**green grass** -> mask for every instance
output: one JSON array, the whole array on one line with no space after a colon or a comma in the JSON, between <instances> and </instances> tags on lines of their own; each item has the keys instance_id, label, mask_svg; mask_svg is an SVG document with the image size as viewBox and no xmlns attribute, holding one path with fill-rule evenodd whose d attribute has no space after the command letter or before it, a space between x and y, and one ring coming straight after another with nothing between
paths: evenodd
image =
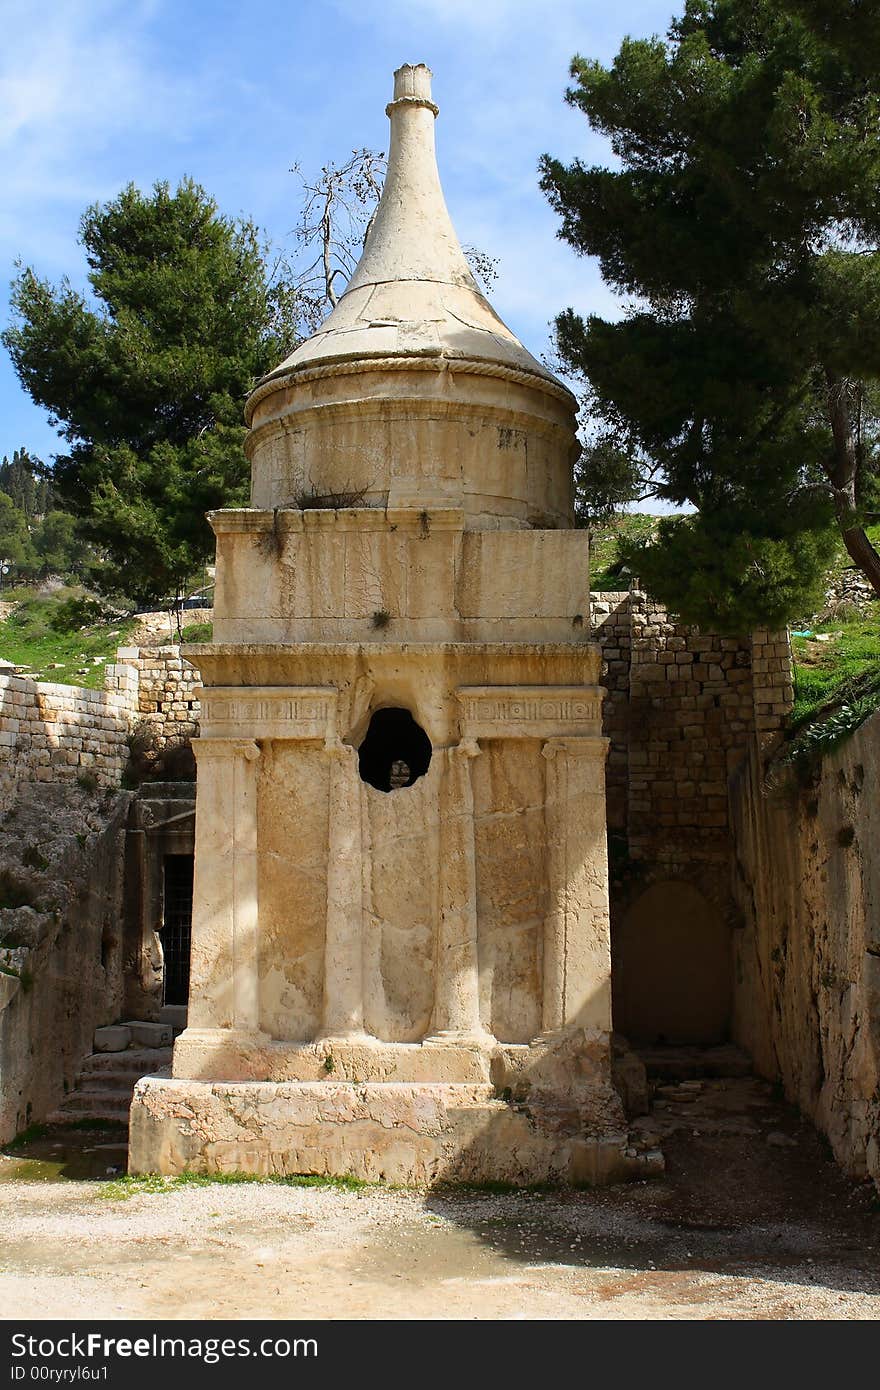
<instances>
[{"instance_id":1,"label":"green grass","mask_svg":"<svg viewBox=\"0 0 880 1390\"><path fill-rule=\"evenodd\" d=\"M187 625L182 628L181 637L182 642L195 644L212 642L213 624L208 622Z\"/></svg>"},{"instance_id":2,"label":"green grass","mask_svg":"<svg viewBox=\"0 0 880 1390\"><path fill-rule=\"evenodd\" d=\"M795 700L789 726L795 731L828 707L880 692L880 611L868 616L819 624L812 637L791 637L795 664Z\"/></svg>"},{"instance_id":3,"label":"green grass","mask_svg":"<svg viewBox=\"0 0 880 1390\"><path fill-rule=\"evenodd\" d=\"M590 585L593 592L623 590L629 588L629 576L616 573L614 568L619 562L618 542L621 538L640 539L650 536L656 527L657 517L642 513L625 513L603 525L590 527Z\"/></svg>"},{"instance_id":4,"label":"green grass","mask_svg":"<svg viewBox=\"0 0 880 1390\"><path fill-rule=\"evenodd\" d=\"M808 637L792 636L795 683L795 699L788 726L791 736L778 755L778 763L795 765L806 777L817 767L820 759L848 738L872 714L880 708L880 604L874 603L866 614L819 623Z\"/></svg>"},{"instance_id":5,"label":"green grass","mask_svg":"<svg viewBox=\"0 0 880 1390\"><path fill-rule=\"evenodd\" d=\"M240 1172L207 1174L186 1172L175 1176L164 1176L159 1174L123 1175L103 1185L98 1195L109 1200L126 1200L133 1195L171 1192L184 1187L206 1187L218 1185L269 1184L301 1188L332 1188L345 1191L360 1191L371 1185L355 1177L305 1174L283 1175L263 1175Z\"/></svg>"},{"instance_id":6,"label":"green grass","mask_svg":"<svg viewBox=\"0 0 880 1390\"><path fill-rule=\"evenodd\" d=\"M124 644L134 625L134 619L110 615L73 632L60 632L51 626L62 604L81 591L62 589L50 594L18 589L1 594L5 601L16 601L16 606L0 625L0 657L19 666L29 667L24 674L34 679L97 689L103 685L105 665L114 660L116 648Z\"/></svg>"}]
</instances>

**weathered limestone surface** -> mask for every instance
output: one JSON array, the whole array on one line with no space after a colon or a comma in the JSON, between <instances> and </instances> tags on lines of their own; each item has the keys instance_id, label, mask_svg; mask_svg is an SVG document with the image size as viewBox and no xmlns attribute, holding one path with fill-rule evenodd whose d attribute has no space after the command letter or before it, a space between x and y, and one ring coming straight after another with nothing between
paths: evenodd
<instances>
[{"instance_id":1,"label":"weathered limestone surface","mask_svg":"<svg viewBox=\"0 0 880 1390\"><path fill-rule=\"evenodd\" d=\"M518 641L540 636L547 641L569 641L588 619L588 541L584 531L536 529L465 530L466 516L459 508L388 509L378 505L373 508L217 512L210 515L219 545L214 633L216 643L337 642L373 640L376 614L385 614L388 635L397 641Z\"/></svg>"},{"instance_id":2,"label":"weathered limestone surface","mask_svg":"<svg viewBox=\"0 0 880 1390\"><path fill-rule=\"evenodd\" d=\"M781 787L765 795L762 772L754 759L732 783L731 792L739 875L736 889L745 925L736 935L734 1038L748 1050L761 1074L783 1083L787 1094L828 1136L838 1162L854 1177L870 1176L880 1183L880 862L876 851L880 840L880 714L874 714L841 748L824 758L817 784L803 789Z\"/></svg>"},{"instance_id":3,"label":"weathered limestone surface","mask_svg":"<svg viewBox=\"0 0 880 1390\"><path fill-rule=\"evenodd\" d=\"M219 1083L196 1085L186 1080L160 1081L147 1077L138 1083L132 1109L129 1168L130 1172L245 1172L265 1174L317 1173L408 1185L431 1185L438 1182L480 1182L489 1176L518 1185L545 1181L590 1184L626 1176L636 1168L625 1157L626 1136L605 1129L599 1141L580 1136L555 1116L531 1115L494 1098L489 1085L364 1083L352 1084L327 1081L281 1085L266 1083Z\"/></svg>"},{"instance_id":4,"label":"weathered limestone surface","mask_svg":"<svg viewBox=\"0 0 880 1390\"><path fill-rule=\"evenodd\" d=\"M611 1082L608 900L599 652L589 637L588 536L571 528L575 400L516 340L478 292L449 223L435 167L429 70L407 67L396 73L388 179L360 266L328 322L252 392L248 408L253 507L212 514L218 544L213 644L188 650L201 672L190 1024L175 1045L172 1083L151 1082L136 1094L132 1114L132 1165L148 1167L290 1165L419 1183L454 1174L517 1181L608 1176L619 1148L623 1113ZM492 1083L529 1111L493 1098Z\"/></svg>"}]
</instances>

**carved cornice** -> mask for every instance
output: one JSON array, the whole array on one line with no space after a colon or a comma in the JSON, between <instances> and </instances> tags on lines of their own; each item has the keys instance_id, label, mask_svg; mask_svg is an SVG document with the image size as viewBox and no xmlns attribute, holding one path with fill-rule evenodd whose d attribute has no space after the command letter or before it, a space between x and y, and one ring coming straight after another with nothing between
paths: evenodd
<instances>
[{"instance_id":1,"label":"carved cornice","mask_svg":"<svg viewBox=\"0 0 880 1390\"><path fill-rule=\"evenodd\" d=\"M336 741L337 688L333 686L312 687L206 687L197 692L201 707L200 729L202 739L222 739L237 735L252 739L323 740L328 746Z\"/></svg>"},{"instance_id":2,"label":"carved cornice","mask_svg":"<svg viewBox=\"0 0 880 1390\"><path fill-rule=\"evenodd\" d=\"M572 686L487 686L459 688L457 695L461 710L461 732L464 739L525 737L546 739L584 736L593 741L601 732L601 690L595 687Z\"/></svg>"}]
</instances>

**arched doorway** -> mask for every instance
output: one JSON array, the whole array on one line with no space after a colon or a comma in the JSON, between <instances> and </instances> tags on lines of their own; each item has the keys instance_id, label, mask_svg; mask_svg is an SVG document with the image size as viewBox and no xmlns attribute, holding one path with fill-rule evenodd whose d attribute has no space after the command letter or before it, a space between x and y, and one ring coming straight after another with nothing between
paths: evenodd
<instances>
[{"instance_id":1,"label":"arched doorway","mask_svg":"<svg viewBox=\"0 0 880 1390\"><path fill-rule=\"evenodd\" d=\"M649 1045L659 1043L709 1045L726 1041L730 1030L731 954L730 930L721 913L693 884L672 880L651 885L630 905L613 934L612 974L614 1026L634 1043Z\"/></svg>"}]
</instances>

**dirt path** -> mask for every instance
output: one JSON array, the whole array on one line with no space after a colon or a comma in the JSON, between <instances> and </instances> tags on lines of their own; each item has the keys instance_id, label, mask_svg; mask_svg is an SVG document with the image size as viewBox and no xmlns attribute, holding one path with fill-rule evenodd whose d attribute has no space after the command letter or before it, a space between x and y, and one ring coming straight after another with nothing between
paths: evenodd
<instances>
[{"instance_id":1,"label":"dirt path","mask_svg":"<svg viewBox=\"0 0 880 1390\"><path fill-rule=\"evenodd\" d=\"M611 1189L563 1193L431 1193L244 1185L185 1187L108 1199L105 1184L76 1179L30 1183L14 1178L16 1159L0 1159L0 1233L0 1305L6 1317L493 1319L876 1319L880 1313L880 1211L872 1188L844 1181L814 1132L752 1082L713 1082L680 1106L672 1096L661 1115L669 1166L666 1177Z\"/></svg>"}]
</instances>

